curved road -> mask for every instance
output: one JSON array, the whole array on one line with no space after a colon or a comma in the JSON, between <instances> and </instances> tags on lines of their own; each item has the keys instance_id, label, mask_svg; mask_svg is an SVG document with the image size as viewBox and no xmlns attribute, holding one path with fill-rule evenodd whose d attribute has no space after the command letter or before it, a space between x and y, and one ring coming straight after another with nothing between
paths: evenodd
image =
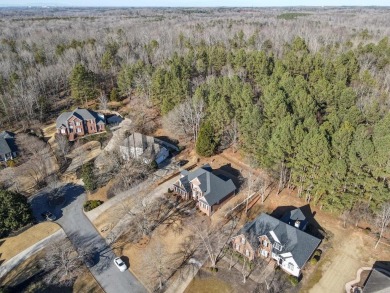
<instances>
[{"instance_id":1,"label":"curved road","mask_svg":"<svg viewBox=\"0 0 390 293\"><path fill-rule=\"evenodd\" d=\"M83 203L85 202L85 195L84 190L81 186L67 185L64 193L66 201L63 207L59 207L52 209L47 205L47 194L40 193L31 200L31 204L35 217L40 220L42 211L50 210L57 218L56 222L61 225L73 245L79 249L94 251L94 256L95 264L90 269L91 272L102 287L106 293L123 293L128 292L135 293L148 291L143 286L130 271L120 272L113 262L113 260L116 256L107 244L84 214L82 210Z\"/></svg>"}]
</instances>

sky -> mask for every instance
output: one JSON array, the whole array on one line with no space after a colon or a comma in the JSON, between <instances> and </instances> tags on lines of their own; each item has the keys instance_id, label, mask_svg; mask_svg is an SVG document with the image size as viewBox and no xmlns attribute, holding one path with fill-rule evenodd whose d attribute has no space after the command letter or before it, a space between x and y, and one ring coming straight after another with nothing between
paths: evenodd
<instances>
[{"instance_id":1,"label":"sky","mask_svg":"<svg viewBox=\"0 0 390 293\"><path fill-rule=\"evenodd\" d=\"M217 7L221 6L236 7L259 7L282 6L390 6L390 0L180 0L99 0L0 0L0 6L43 6L47 5L52 6L91 6L102 7L106 6L139 7Z\"/></svg>"}]
</instances>

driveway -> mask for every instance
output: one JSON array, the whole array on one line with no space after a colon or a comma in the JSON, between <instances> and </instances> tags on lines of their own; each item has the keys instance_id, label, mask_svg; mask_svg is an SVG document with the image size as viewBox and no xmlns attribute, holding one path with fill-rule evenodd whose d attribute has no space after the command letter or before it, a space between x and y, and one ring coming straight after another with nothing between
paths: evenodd
<instances>
[{"instance_id":1,"label":"driveway","mask_svg":"<svg viewBox=\"0 0 390 293\"><path fill-rule=\"evenodd\" d=\"M114 264L113 260L116 256L111 249L106 243L105 239L101 237L94 227L84 214L82 208L86 196L85 195L83 187L69 184L64 187L64 195L66 199L65 204L61 207L51 208L49 207L44 193L36 195L31 201L33 212L37 219L40 219L40 215L43 211L48 210L52 212L57 218L56 222L61 225L63 229L74 246L80 249L90 250L94 251L95 264L89 269L99 283L107 293L128 292L136 293L141 292L147 292L140 282L128 271L121 273Z\"/></svg>"}]
</instances>

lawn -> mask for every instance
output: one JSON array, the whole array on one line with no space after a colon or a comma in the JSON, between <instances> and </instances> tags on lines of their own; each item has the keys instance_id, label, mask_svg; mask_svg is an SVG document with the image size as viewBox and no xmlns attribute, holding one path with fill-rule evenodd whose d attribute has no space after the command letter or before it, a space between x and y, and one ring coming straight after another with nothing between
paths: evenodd
<instances>
[{"instance_id":1,"label":"lawn","mask_svg":"<svg viewBox=\"0 0 390 293\"><path fill-rule=\"evenodd\" d=\"M10 292L47 292L66 293L70 292L97 293L104 293L104 292L88 270L77 278L72 288L70 287L63 287L49 286L43 282L42 275L37 275L41 272L40 261L45 257L45 250L41 250L26 260L14 269L1 280L0 283L8 287L16 287Z\"/></svg>"},{"instance_id":2,"label":"lawn","mask_svg":"<svg viewBox=\"0 0 390 293\"><path fill-rule=\"evenodd\" d=\"M252 292L256 289L257 283L249 278L243 284L242 274L233 267L230 271L228 268L228 264L222 260L218 264L218 272L211 272L206 268L202 268L188 286L184 292L185 293L204 293L208 292L217 293L231 293Z\"/></svg>"},{"instance_id":3,"label":"lawn","mask_svg":"<svg viewBox=\"0 0 390 293\"><path fill-rule=\"evenodd\" d=\"M0 240L0 263L4 262L41 240L51 235L55 232L61 228L56 224L51 222L44 222L33 226L20 234L16 236L12 237L5 238Z\"/></svg>"}]
</instances>

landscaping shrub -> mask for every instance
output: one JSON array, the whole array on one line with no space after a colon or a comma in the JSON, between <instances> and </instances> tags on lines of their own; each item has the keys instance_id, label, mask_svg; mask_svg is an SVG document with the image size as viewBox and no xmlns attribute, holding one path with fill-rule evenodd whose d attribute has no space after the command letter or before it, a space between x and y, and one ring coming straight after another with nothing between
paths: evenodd
<instances>
[{"instance_id":1,"label":"landscaping shrub","mask_svg":"<svg viewBox=\"0 0 390 293\"><path fill-rule=\"evenodd\" d=\"M289 274L288 278L290 282L293 286L296 286L299 282L298 278L294 276L290 275Z\"/></svg>"},{"instance_id":2,"label":"landscaping shrub","mask_svg":"<svg viewBox=\"0 0 390 293\"><path fill-rule=\"evenodd\" d=\"M16 164L14 160L10 160L8 161L7 162L7 166L10 167L15 167Z\"/></svg>"},{"instance_id":3,"label":"landscaping shrub","mask_svg":"<svg viewBox=\"0 0 390 293\"><path fill-rule=\"evenodd\" d=\"M88 211L87 212L94 209L99 206L104 202L100 200L89 200L85 202L83 206L84 207L84 211Z\"/></svg>"},{"instance_id":4,"label":"landscaping shrub","mask_svg":"<svg viewBox=\"0 0 390 293\"><path fill-rule=\"evenodd\" d=\"M311 258L310 262L312 265L316 265L318 261L317 257L315 256L312 257L314 258Z\"/></svg>"}]
</instances>

